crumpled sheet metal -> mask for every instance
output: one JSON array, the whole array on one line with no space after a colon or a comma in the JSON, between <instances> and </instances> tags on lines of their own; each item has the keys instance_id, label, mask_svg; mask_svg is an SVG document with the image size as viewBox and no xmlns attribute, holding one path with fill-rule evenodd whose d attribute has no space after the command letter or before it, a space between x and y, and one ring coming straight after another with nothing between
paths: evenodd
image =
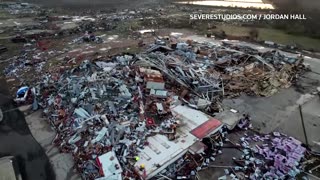
<instances>
[{"instance_id":1,"label":"crumpled sheet metal","mask_svg":"<svg viewBox=\"0 0 320 180\"><path fill-rule=\"evenodd\" d=\"M211 45L204 43L197 43L193 42L189 44L184 42L179 42L174 51L161 52L159 51L146 53L138 56L140 60L143 60L150 63L155 67L162 71L165 75L174 80L182 86L190 90L201 97L208 97L210 94L209 100L218 94L222 92L227 96L244 92L250 95L254 94L260 96L270 96L277 92L279 88L286 88L290 86L297 74L304 70L302 57L288 57L278 51L270 51L262 53L257 50L247 46L238 46L226 44L220 45Z\"/></svg>"},{"instance_id":2,"label":"crumpled sheet metal","mask_svg":"<svg viewBox=\"0 0 320 180\"><path fill-rule=\"evenodd\" d=\"M54 139L52 143L58 146L61 152L72 153L77 170L81 173L83 179L94 179L102 176L97 169L96 158L104 153L114 150L119 158L122 166L125 166L126 172L123 173L130 177L135 178L134 167L134 158L138 153L147 143L146 138L156 133L166 131L172 127L176 120L170 118L166 126L161 125L157 126L147 126L144 116L145 111L143 99L145 91L140 89L141 77L137 82L131 75L139 76L139 72L133 68L129 68L129 64L133 57L129 55L124 55L113 59L112 63L105 63L101 62L93 63L85 61L77 67L66 71L58 77L53 79L53 76L46 76L43 83L40 83L40 104L44 109L44 113L53 127L57 131L57 135ZM48 91L48 87L52 87L50 96L44 95Z\"/></svg>"},{"instance_id":3,"label":"crumpled sheet metal","mask_svg":"<svg viewBox=\"0 0 320 180\"><path fill-rule=\"evenodd\" d=\"M165 79L170 79L204 100L214 102L216 97L222 94L226 96L242 92L266 96L271 93L265 92L270 87L280 88L288 86L301 67L302 60L296 59L279 59L280 55L276 52L270 52L260 56L259 52L246 47L234 47L192 43L192 45L183 42L173 51L165 53L159 51L137 54L135 59L132 55L117 56L107 63L102 61L94 63L86 60L74 69L64 71L62 74L45 74L40 84L41 96L37 98L49 121L58 133L53 143L57 145L61 152L71 152L75 159L77 169L82 175L84 179L93 179L101 176L95 168L94 158L113 149L124 164L131 161L129 157L135 157L138 148L143 148L146 137L151 134L144 121L145 106L143 100L143 95L139 86L143 78L135 78L135 67L144 64L160 70ZM267 86L262 88L258 85L262 82L268 82ZM133 145L138 142L133 139L140 139L139 144ZM125 138L121 139L123 134Z\"/></svg>"},{"instance_id":4,"label":"crumpled sheet metal","mask_svg":"<svg viewBox=\"0 0 320 180\"><path fill-rule=\"evenodd\" d=\"M134 101L131 96L128 96L129 92L128 86L133 88L129 91L135 92L135 81L127 81L129 73L121 70L125 66L120 66L119 63L126 64L125 59L120 62L114 61L113 64L93 63L86 61L78 67L69 71L66 71L55 81L48 77L44 79L51 79L46 85L40 88L44 93L48 86L54 86L54 92L52 92L48 99L42 97L41 105L45 108L44 112L53 126L56 130L58 134L53 143L57 145L62 152L69 152L73 154L77 169L81 174L84 179L93 179L101 176L96 168L95 161L96 157L115 148L120 150L128 148L128 155L133 157L137 153L135 148L129 150L134 143L134 139L141 139L142 146L148 133L147 128L141 128L144 130L134 130L145 126L145 124L139 120L139 103ZM121 122L130 121L129 125L122 125ZM125 139L120 139L125 131L126 132ZM110 65L113 69L106 69ZM121 152L116 154L122 156Z\"/></svg>"}]
</instances>

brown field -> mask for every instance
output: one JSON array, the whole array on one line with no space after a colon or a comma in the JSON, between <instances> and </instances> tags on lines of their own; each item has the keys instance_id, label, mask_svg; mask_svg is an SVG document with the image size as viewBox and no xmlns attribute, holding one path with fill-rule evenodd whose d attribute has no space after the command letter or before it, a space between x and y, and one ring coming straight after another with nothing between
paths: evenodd
<instances>
[{"instance_id":1,"label":"brown field","mask_svg":"<svg viewBox=\"0 0 320 180\"><path fill-rule=\"evenodd\" d=\"M169 0L55 0L51 1L45 0L24 0L30 3L35 3L43 5L48 7L52 7L76 9L80 8L81 9L121 9L130 8L147 7L161 5L162 5L171 1ZM11 0L14 1L16 0Z\"/></svg>"}]
</instances>

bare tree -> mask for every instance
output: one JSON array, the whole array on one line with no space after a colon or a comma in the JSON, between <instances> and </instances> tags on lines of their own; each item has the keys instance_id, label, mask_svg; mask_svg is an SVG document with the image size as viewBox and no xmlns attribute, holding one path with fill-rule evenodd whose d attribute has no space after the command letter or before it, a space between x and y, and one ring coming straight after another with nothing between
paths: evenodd
<instances>
[{"instance_id":1,"label":"bare tree","mask_svg":"<svg viewBox=\"0 0 320 180\"><path fill-rule=\"evenodd\" d=\"M254 28L252 28L251 30L250 28L249 35L250 39L253 40L257 40L259 35L259 33L258 29Z\"/></svg>"}]
</instances>

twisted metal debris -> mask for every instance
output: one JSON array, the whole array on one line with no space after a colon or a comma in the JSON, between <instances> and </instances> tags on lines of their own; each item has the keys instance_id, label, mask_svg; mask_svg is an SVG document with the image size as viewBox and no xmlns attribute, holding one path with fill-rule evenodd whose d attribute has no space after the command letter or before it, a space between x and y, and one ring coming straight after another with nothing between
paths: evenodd
<instances>
[{"instance_id":1,"label":"twisted metal debris","mask_svg":"<svg viewBox=\"0 0 320 180\"><path fill-rule=\"evenodd\" d=\"M43 82L38 84L40 104L44 109L44 113L53 127L58 133L53 142L62 151L73 155L77 170L81 173L83 179L95 179L104 176L96 159L109 152L114 152L119 160L120 165L116 164L117 169L122 168L121 173L113 176L122 176L126 179L138 178L134 165L138 152L148 144L145 138L160 133L175 132L175 127L179 125L165 107L172 102L172 96L166 94L164 82L173 89L189 90L188 98L179 97L190 106L197 109L204 105L207 112L207 106L218 103L219 97L237 95L241 92L252 94L267 96L276 92L278 88L290 86L297 73L301 71L303 59L297 58L288 58L275 50L263 53L250 48L237 46L204 44L193 42L179 42L172 48L156 45L151 47L147 52L138 54L134 56L130 55L116 56L106 61L99 61L93 62L86 60L77 67L59 74L48 74L43 77ZM148 78L155 82L149 86L150 94L166 99L160 103L156 103L161 123L157 125L152 122L148 124L146 113L151 102L147 96ZM169 141L179 137L168 135ZM142 75L147 72L152 73L147 76ZM154 89L160 90L158 94ZM143 70L143 65L148 70Z\"/></svg>"}]
</instances>

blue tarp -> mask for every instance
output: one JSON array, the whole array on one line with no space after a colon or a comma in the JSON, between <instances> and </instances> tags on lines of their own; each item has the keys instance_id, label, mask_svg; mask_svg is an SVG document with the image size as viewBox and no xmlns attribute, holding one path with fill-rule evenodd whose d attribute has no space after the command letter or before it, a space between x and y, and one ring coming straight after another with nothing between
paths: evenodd
<instances>
[{"instance_id":1,"label":"blue tarp","mask_svg":"<svg viewBox=\"0 0 320 180\"><path fill-rule=\"evenodd\" d=\"M17 91L17 95L24 95L29 89L29 87L25 86L18 89L20 90Z\"/></svg>"}]
</instances>

